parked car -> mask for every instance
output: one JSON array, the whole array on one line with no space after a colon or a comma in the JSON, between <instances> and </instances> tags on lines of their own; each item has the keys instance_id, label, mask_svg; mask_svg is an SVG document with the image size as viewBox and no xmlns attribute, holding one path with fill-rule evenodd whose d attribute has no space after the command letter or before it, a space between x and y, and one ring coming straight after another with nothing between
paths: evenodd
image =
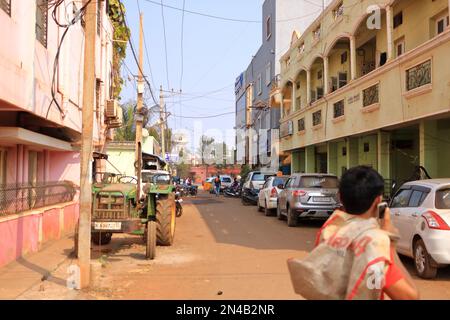
<instances>
[{"instance_id":1,"label":"parked car","mask_svg":"<svg viewBox=\"0 0 450 320\"><path fill-rule=\"evenodd\" d=\"M244 205L251 203L256 205L258 201L258 195L260 190L264 184L267 179L272 176L276 176L276 172L251 171L247 176L243 184L242 191L242 196L241 198Z\"/></svg>"},{"instance_id":2,"label":"parked car","mask_svg":"<svg viewBox=\"0 0 450 320\"><path fill-rule=\"evenodd\" d=\"M264 210L265 215L268 216L272 215L272 213L277 207L278 195L281 190L279 187L280 185L284 185L289 177L287 176L273 176L268 178L264 184L259 192L258 201L258 210L260 211Z\"/></svg>"},{"instance_id":3,"label":"parked car","mask_svg":"<svg viewBox=\"0 0 450 320\"><path fill-rule=\"evenodd\" d=\"M401 186L394 196L390 204L392 221L394 225L398 230L400 235L400 239L397 244L397 251L401 254L414 258L415 268L420 277L428 279L436 277L438 267L446 266L450 264L450 178L448 179L438 179L424 180L408 182Z\"/></svg>"},{"instance_id":4,"label":"parked car","mask_svg":"<svg viewBox=\"0 0 450 320\"><path fill-rule=\"evenodd\" d=\"M341 206L337 196L338 190L338 180L337 176L329 174L293 174L286 182L279 194L277 209L277 216L280 220L287 217L287 222L290 227L296 226L299 219L327 219L335 210Z\"/></svg>"},{"instance_id":5,"label":"parked car","mask_svg":"<svg viewBox=\"0 0 450 320\"><path fill-rule=\"evenodd\" d=\"M232 185L233 179L228 175L220 175L221 185L221 191L222 193L224 189L230 187Z\"/></svg>"}]
</instances>

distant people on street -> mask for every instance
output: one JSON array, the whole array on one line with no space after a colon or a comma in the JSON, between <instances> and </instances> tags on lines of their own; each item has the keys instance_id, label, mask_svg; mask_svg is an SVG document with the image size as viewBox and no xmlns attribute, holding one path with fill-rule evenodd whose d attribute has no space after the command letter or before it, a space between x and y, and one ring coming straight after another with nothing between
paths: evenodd
<instances>
[{"instance_id":1,"label":"distant people on street","mask_svg":"<svg viewBox=\"0 0 450 320\"><path fill-rule=\"evenodd\" d=\"M344 209L335 211L317 234L315 249L304 260L290 259L288 263L295 291L307 299L320 299L375 300L384 299L385 294L394 300L411 300L419 298L419 294L409 274L404 267L399 258L396 251L397 232L391 223L389 207L385 206L380 209L379 204L383 202L384 186L384 180L378 172L368 166L360 166L348 170L341 178L339 189L339 196Z\"/></svg>"},{"instance_id":2,"label":"distant people on street","mask_svg":"<svg viewBox=\"0 0 450 320\"><path fill-rule=\"evenodd\" d=\"M217 176L214 181L214 185L215 191L216 196L219 196L220 195L221 181L220 176Z\"/></svg>"}]
</instances>

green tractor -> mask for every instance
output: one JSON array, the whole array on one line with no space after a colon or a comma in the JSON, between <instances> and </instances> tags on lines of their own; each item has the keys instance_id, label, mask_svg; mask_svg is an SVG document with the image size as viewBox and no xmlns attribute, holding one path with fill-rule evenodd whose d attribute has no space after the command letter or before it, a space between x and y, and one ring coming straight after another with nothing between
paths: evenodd
<instances>
[{"instance_id":1,"label":"green tractor","mask_svg":"<svg viewBox=\"0 0 450 320\"><path fill-rule=\"evenodd\" d=\"M140 199L137 199L137 177L118 175L104 175L109 179L102 179L102 182L93 185L91 236L94 243L101 245L108 244L114 233L125 233L144 237L146 248L146 259L154 259L157 244L163 246L171 246L174 240L176 220L176 207L174 189L170 173L166 171L151 169L143 171L141 179L142 190Z\"/></svg>"}]
</instances>

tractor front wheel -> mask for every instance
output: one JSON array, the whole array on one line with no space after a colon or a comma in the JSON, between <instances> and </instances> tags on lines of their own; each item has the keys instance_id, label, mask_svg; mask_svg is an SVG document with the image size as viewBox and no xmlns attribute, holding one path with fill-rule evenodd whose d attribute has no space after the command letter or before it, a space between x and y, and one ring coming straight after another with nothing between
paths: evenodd
<instances>
[{"instance_id":1,"label":"tractor front wheel","mask_svg":"<svg viewBox=\"0 0 450 320\"><path fill-rule=\"evenodd\" d=\"M157 244L163 246L171 246L173 243L175 232L176 219L176 215L175 198L173 194L169 194L167 197L158 199L156 203L156 219L157 233L156 231L157 239Z\"/></svg>"},{"instance_id":2,"label":"tractor front wheel","mask_svg":"<svg viewBox=\"0 0 450 320\"><path fill-rule=\"evenodd\" d=\"M156 222L152 221L147 222L146 237L146 259L151 260L155 259L156 253Z\"/></svg>"}]
</instances>

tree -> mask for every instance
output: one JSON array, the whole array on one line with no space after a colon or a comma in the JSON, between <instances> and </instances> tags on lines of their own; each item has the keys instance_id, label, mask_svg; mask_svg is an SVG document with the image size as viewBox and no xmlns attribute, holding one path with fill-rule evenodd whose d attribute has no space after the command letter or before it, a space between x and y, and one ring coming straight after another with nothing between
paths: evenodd
<instances>
[{"instance_id":1,"label":"tree","mask_svg":"<svg viewBox=\"0 0 450 320\"><path fill-rule=\"evenodd\" d=\"M120 72L120 68L122 63L126 56L127 42L129 39L130 31L123 20L121 9L125 12L125 8L123 4L121 4L119 0L109 0L109 11L108 13L112 23L114 29L114 33L113 38L121 41L113 41L113 65L112 72L113 84L112 83L113 90L113 99L120 99L120 95L122 88L124 82Z\"/></svg>"},{"instance_id":2,"label":"tree","mask_svg":"<svg viewBox=\"0 0 450 320\"><path fill-rule=\"evenodd\" d=\"M206 164L205 163L205 153L207 148L214 143L215 139L211 137L208 137L204 135L201 138L200 144L200 148L202 165ZM208 159L210 156L211 155L208 155Z\"/></svg>"},{"instance_id":3,"label":"tree","mask_svg":"<svg viewBox=\"0 0 450 320\"><path fill-rule=\"evenodd\" d=\"M135 121L136 103L134 100L131 100L121 105L122 110L123 114L123 125L119 128L115 130L115 134L114 141L135 141L136 137L136 125ZM144 107L142 111L144 115L143 124L143 128L146 128L150 119L149 116L148 109Z\"/></svg>"}]
</instances>

